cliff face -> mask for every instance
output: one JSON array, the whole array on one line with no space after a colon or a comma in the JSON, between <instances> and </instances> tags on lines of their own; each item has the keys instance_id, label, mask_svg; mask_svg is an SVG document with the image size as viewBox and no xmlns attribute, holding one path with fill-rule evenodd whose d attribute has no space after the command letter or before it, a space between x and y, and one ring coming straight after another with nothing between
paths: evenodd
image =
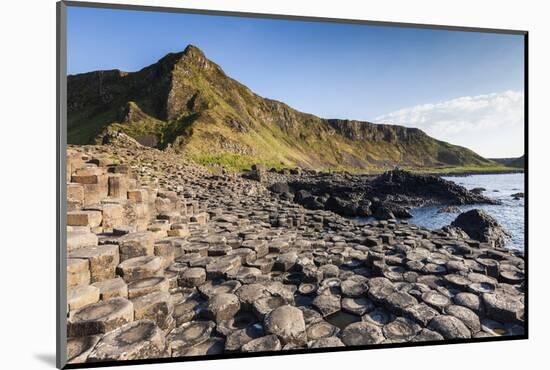
<instances>
[{"instance_id":1,"label":"cliff face","mask_svg":"<svg viewBox=\"0 0 550 370\"><path fill-rule=\"evenodd\" d=\"M245 86L227 76L219 66L210 60L197 47L189 46L182 52L168 54L156 63L137 72L128 73L116 70L92 72L68 77L68 143L83 144L101 140L110 130L122 131L146 145L182 152L204 163L218 163L235 167L246 167L256 162L271 166L299 166L313 168L370 169L396 166L484 166L492 163L469 150L433 139L419 129L357 121L332 119L328 120L297 111L283 103L258 96Z\"/></svg>"}]
</instances>

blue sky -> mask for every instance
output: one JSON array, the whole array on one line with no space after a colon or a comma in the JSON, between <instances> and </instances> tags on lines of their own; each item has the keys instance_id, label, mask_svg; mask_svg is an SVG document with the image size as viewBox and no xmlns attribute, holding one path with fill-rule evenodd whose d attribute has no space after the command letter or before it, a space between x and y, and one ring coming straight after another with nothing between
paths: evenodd
<instances>
[{"instance_id":1,"label":"blue sky","mask_svg":"<svg viewBox=\"0 0 550 370\"><path fill-rule=\"evenodd\" d=\"M102 69L138 70L156 61L169 52L182 51L188 43L198 46L229 75L263 96L283 101L297 109L327 118L343 118L382 121L420 127L438 138L470 147L486 156L522 155L524 141L517 138L523 131L523 36L314 22L244 18L68 7L68 72L72 74ZM506 116L515 115L514 121L506 126L512 133L502 138L502 124L493 125L489 120L503 120L495 111L504 111ZM464 112L468 112L468 122L462 122L462 132L449 132L441 126L456 126ZM498 136L488 148L486 141L475 143L476 136L493 134Z\"/></svg>"}]
</instances>

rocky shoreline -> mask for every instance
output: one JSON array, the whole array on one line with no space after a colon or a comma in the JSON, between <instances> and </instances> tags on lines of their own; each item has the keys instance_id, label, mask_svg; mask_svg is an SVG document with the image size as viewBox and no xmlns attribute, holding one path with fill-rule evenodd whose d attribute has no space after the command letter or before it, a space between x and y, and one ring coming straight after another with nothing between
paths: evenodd
<instances>
[{"instance_id":1,"label":"rocky shoreline","mask_svg":"<svg viewBox=\"0 0 550 370\"><path fill-rule=\"evenodd\" d=\"M519 335L524 333L524 254L503 248L492 238L494 225L487 221L487 240L476 240L457 226L431 232L395 217L412 205L431 200L421 192L396 192L400 185L413 181L425 181L434 189L452 190L438 194L438 201L451 199L457 203L486 201L482 196L454 188L431 178L411 179L403 172L361 182L358 177L268 171L259 168L243 176L222 172L214 174L169 152L146 148L124 137L112 145L69 147L67 162L68 202L68 302L67 306L69 363L284 350ZM353 203L363 205L360 211L383 216L368 225L360 225L338 214L351 213ZM339 191L346 199L334 200ZM310 180L325 176L324 182ZM351 191L341 192L346 183Z\"/></svg>"}]
</instances>

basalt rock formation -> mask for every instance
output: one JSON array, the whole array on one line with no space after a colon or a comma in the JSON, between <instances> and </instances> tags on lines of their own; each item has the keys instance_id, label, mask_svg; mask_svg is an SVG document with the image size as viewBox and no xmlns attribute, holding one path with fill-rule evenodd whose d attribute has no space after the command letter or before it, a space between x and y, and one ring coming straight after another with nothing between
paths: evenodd
<instances>
[{"instance_id":1,"label":"basalt rock formation","mask_svg":"<svg viewBox=\"0 0 550 370\"><path fill-rule=\"evenodd\" d=\"M502 228L495 219L482 210L474 209L469 211L462 213L452 222L451 226L460 228L471 238L482 242L491 243L496 246L504 246L506 241L510 238L510 234Z\"/></svg>"},{"instance_id":2,"label":"basalt rock formation","mask_svg":"<svg viewBox=\"0 0 550 370\"><path fill-rule=\"evenodd\" d=\"M270 180L258 165L264 183L223 172L214 174L174 153L147 148L121 133L109 137L110 144L94 146L70 146L68 151L67 182L68 205L67 224L67 310L68 360L75 363L205 355L240 352L270 351L487 337L524 334L524 254L470 238L467 234L443 230L431 231L393 218L361 225L326 209L306 209L292 201L278 194L267 189Z\"/></svg>"},{"instance_id":3,"label":"basalt rock formation","mask_svg":"<svg viewBox=\"0 0 550 370\"><path fill-rule=\"evenodd\" d=\"M256 170L251 171L245 176L256 180L261 176L268 185L270 190L285 199L293 200L308 209L325 209L347 217L370 216L383 220L397 218L411 218L408 208L430 205L498 204L496 201L476 192L472 192L457 184L437 176L416 174L396 169L377 176L373 176L346 174L331 174L308 171L291 172L286 170L268 172Z\"/></svg>"},{"instance_id":4,"label":"basalt rock formation","mask_svg":"<svg viewBox=\"0 0 550 370\"><path fill-rule=\"evenodd\" d=\"M388 168L398 165L416 167L475 166L489 166L495 163L481 157L470 150L433 139L419 129L351 120L324 119L298 111L283 103L261 97L237 81L227 76L219 66L207 58L200 49L190 45L182 52L168 54L157 62L136 72L124 72L117 70L89 72L68 77L68 142L74 144L87 144L101 141L113 132L124 132L146 146L183 152L204 164L218 163L238 169L249 168L252 163L262 163L271 167L298 166L305 168L333 168L358 170Z\"/></svg>"}]
</instances>

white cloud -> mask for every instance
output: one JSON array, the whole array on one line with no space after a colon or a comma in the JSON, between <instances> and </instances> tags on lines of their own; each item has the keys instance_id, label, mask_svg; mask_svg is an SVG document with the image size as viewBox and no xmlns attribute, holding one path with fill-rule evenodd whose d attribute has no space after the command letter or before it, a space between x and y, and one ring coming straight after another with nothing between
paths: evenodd
<instances>
[{"instance_id":1,"label":"white cloud","mask_svg":"<svg viewBox=\"0 0 550 370\"><path fill-rule=\"evenodd\" d=\"M419 105L398 110L375 118L373 122L382 123L387 123L420 128L432 137L455 144L467 147L486 157L509 157L522 155L524 151L524 92L512 91L501 92L475 96L465 96L446 101Z\"/></svg>"}]
</instances>

